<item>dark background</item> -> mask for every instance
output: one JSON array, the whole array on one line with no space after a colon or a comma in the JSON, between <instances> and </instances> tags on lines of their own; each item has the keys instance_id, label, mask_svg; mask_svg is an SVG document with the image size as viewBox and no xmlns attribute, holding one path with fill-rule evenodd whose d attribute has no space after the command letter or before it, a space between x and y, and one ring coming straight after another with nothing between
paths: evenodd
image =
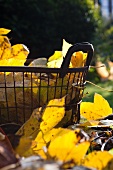
<instances>
[{"instance_id":1,"label":"dark background","mask_svg":"<svg viewBox=\"0 0 113 170\"><path fill-rule=\"evenodd\" d=\"M98 26L98 22L99 18L96 16L98 15L94 7L94 4L92 0L86 1L88 0L0 0L0 27L5 28L11 29L11 31L8 35L12 44L23 43L29 48L30 52L28 58L48 57L53 54L54 50L61 50L63 38L70 43L74 43L86 41L92 42L95 31Z\"/></svg>"}]
</instances>

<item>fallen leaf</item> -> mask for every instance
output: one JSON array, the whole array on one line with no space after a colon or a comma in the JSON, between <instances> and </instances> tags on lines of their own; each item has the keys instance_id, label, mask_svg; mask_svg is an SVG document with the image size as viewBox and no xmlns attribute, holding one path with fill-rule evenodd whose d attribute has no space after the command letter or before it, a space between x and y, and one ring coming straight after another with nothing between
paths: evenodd
<instances>
[{"instance_id":1,"label":"fallen leaf","mask_svg":"<svg viewBox=\"0 0 113 170\"><path fill-rule=\"evenodd\" d=\"M87 141L85 142L77 143L80 141L80 137L77 132L75 134L75 131L71 130L66 133L67 134L58 135L55 139L51 141L49 146L48 148L48 152L51 157L52 157L56 160L62 160L63 162L72 161L72 159L74 163L78 164L85 155L90 145L91 144Z\"/></svg>"},{"instance_id":2,"label":"fallen leaf","mask_svg":"<svg viewBox=\"0 0 113 170\"><path fill-rule=\"evenodd\" d=\"M84 159L82 163L82 165L90 168L95 168L99 170L112 170L113 168L113 157L109 152L105 151L93 151L93 152L88 154ZM111 165L112 163L112 167Z\"/></svg>"},{"instance_id":3,"label":"fallen leaf","mask_svg":"<svg viewBox=\"0 0 113 170\"><path fill-rule=\"evenodd\" d=\"M42 158L47 159L48 159L48 153L47 155L48 150L47 152L44 151L44 147L47 147L48 146L48 142L49 143L57 137L67 133L71 130L68 129L60 128L53 128L53 129L44 134L42 133L44 132L40 131L35 139L35 145L32 145L32 148L34 152L35 153L41 156Z\"/></svg>"},{"instance_id":4,"label":"fallen leaf","mask_svg":"<svg viewBox=\"0 0 113 170\"><path fill-rule=\"evenodd\" d=\"M96 120L104 117L112 113L112 108L110 107L108 102L100 95L96 93L95 92L94 99L94 103L88 102L82 102L80 106L80 114L88 120Z\"/></svg>"},{"instance_id":5,"label":"fallen leaf","mask_svg":"<svg viewBox=\"0 0 113 170\"><path fill-rule=\"evenodd\" d=\"M88 126L92 127L90 126L96 126L100 125L100 122L95 120L89 120L91 121L87 121L83 123L81 123L77 126L80 127L90 127Z\"/></svg>"}]
</instances>

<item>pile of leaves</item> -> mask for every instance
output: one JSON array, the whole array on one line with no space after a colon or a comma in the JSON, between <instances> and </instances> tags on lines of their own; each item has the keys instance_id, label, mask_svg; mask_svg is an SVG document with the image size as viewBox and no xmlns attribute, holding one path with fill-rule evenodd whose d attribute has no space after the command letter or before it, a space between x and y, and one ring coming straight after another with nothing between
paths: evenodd
<instances>
[{"instance_id":1,"label":"pile of leaves","mask_svg":"<svg viewBox=\"0 0 113 170\"><path fill-rule=\"evenodd\" d=\"M18 129L15 133L11 134L7 134L5 130L3 125L0 126L0 168L3 170L15 169L20 170L35 169L50 170L54 169L57 170L66 169L70 169L77 170L75 169L86 170L113 170L113 124L112 117L113 119L112 110L107 101L99 94L95 93L94 102L81 102L80 109L81 119L79 124L71 125L64 128L64 124L70 120L71 116L70 111L65 110L66 97L65 95L61 98L52 99L46 104L41 107L37 107L32 113L29 119L21 126ZM49 59L48 64L51 68L51 62L53 62L52 67L58 67L60 64L55 60L62 60L62 56L63 56L61 52L55 52L61 56L53 60ZM82 60L79 56L78 60L73 60L74 58L73 56L70 64L70 68L74 62L77 68L78 65L83 67L83 55L78 55L82 56ZM7 60L15 58L10 56ZM4 62L4 58L1 58L3 64ZM63 61L58 61L61 63ZM82 63L80 65L77 63Z\"/></svg>"},{"instance_id":2,"label":"pile of leaves","mask_svg":"<svg viewBox=\"0 0 113 170\"><path fill-rule=\"evenodd\" d=\"M86 167L90 169L94 168L100 170L108 169L111 170L113 167L113 148L112 150L113 142L112 138L113 132L112 128L113 124L113 121L108 119L113 117L112 114L112 109L109 105L107 101L99 94L95 94L93 103L89 102L82 102L80 111L81 113L81 122L78 124L64 128L63 129L62 124L65 120L65 114L66 114L64 105L65 103L65 97L60 99L56 99L50 100L44 109L40 108L34 110L29 120L25 122L15 134L12 141L12 136L5 136L1 128L0 138L1 152L0 159L0 163L1 169L4 165L13 164L13 168L21 165L21 169L25 168L37 168L34 166L38 166L44 169L49 164L51 169L55 166L57 166L57 169L64 169L77 167L77 166L85 169ZM11 168L11 165L7 167ZM22 159L24 156L24 160Z\"/></svg>"}]
</instances>

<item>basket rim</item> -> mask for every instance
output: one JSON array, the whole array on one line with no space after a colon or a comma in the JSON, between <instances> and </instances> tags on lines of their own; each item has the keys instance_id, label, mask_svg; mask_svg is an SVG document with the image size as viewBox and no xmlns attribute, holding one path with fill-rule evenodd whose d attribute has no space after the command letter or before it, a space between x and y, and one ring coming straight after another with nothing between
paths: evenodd
<instances>
[{"instance_id":1,"label":"basket rim","mask_svg":"<svg viewBox=\"0 0 113 170\"><path fill-rule=\"evenodd\" d=\"M21 66L0 66L0 72L27 72L42 73L60 73L64 70L61 68L54 68L40 67L35 67ZM85 67L70 68L66 69L66 72L69 73L79 72L83 72L87 70L88 70L89 66L83 66Z\"/></svg>"}]
</instances>

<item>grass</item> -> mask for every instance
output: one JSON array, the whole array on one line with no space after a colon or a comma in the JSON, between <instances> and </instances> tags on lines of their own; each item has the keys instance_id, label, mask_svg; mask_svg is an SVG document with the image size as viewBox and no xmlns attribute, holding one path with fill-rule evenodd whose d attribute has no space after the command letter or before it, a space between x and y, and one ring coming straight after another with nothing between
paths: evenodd
<instances>
[{"instance_id":1,"label":"grass","mask_svg":"<svg viewBox=\"0 0 113 170\"><path fill-rule=\"evenodd\" d=\"M97 87L94 85L87 83L86 82L86 87L84 91L84 94L83 101L86 101L93 102L94 94L97 93L103 96L109 103L112 108L113 108L113 81L107 81L103 82L99 81L98 77L94 74L90 72L88 77L87 80L88 80L96 84L96 85L101 87L105 89L102 89L98 87ZM91 75L93 77L93 81L91 77ZM112 92L109 92L110 89Z\"/></svg>"}]
</instances>

